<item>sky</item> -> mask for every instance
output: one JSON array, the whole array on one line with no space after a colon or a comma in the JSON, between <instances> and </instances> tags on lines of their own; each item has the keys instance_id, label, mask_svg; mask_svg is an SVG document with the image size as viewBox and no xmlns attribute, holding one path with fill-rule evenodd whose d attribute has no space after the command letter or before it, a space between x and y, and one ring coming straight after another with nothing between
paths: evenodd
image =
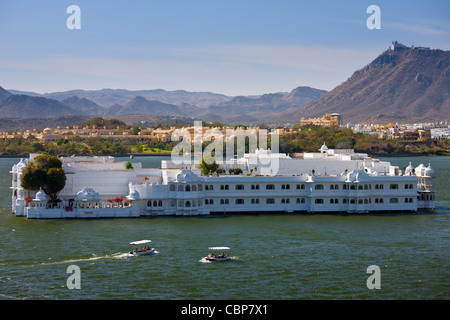
<instances>
[{"instance_id":1,"label":"sky","mask_svg":"<svg viewBox=\"0 0 450 320\"><path fill-rule=\"evenodd\" d=\"M108 1L104 0L56 0L50 1L0 0L0 86L4 88L41 93L78 89L95 90L105 88L134 90L155 89L211 92L234 96L282 92L288 92L299 86L308 86L329 91L346 80L357 70L365 66L389 47L392 41L396 40L403 44L450 50L450 0L409 1L363 0L238 0L157 0ZM80 10L80 29L68 29L67 20L73 22L72 10L67 13L67 7L77 5ZM372 5L378 5L380 29L368 29L367 20L373 23L374 12L366 10Z\"/></svg>"}]
</instances>

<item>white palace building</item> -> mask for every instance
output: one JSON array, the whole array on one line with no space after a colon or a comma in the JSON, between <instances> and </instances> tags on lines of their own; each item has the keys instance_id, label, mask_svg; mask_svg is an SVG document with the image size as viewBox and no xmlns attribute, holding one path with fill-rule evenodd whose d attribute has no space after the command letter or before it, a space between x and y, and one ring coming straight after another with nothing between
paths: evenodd
<instances>
[{"instance_id":1,"label":"white palace building","mask_svg":"<svg viewBox=\"0 0 450 320\"><path fill-rule=\"evenodd\" d=\"M119 161L111 157L84 157L74 156L61 158L67 179L65 187L59 194L60 202L51 204L43 191L30 191L22 188L20 183L22 170L36 155L30 155L29 159L23 159L12 167L12 211L17 216L23 216L30 219L143 217L148 216L182 216L243 213L247 214L270 213L337 213L348 214L416 212L420 209L434 209L435 191L432 184L434 170L421 164L414 169L411 164L403 171L387 162L372 158L367 155L348 150L328 149L324 144L318 153L305 153L303 158L294 159L284 154L273 153L269 150L258 150L254 153L221 164L227 173L229 168L242 168L243 174L226 174L202 176L198 168L177 165L172 161L162 161L161 168L143 168L141 163L135 162L132 169L126 169L126 161Z\"/></svg>"}]
</instances>

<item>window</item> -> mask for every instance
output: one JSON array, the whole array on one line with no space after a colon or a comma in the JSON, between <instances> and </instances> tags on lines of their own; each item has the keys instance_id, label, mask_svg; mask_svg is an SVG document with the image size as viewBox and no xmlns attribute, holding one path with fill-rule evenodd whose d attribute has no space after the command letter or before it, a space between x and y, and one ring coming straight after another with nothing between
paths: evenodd
<instances>
[{"instance_id":1,"label":"window","mask_svg":"<svg viewBox=\"0 0 450 320\"><path fill-rule=\"evenodd\" d=\"M198 191L202 191L202 186L200 183L198 186Z\"/></svg>"},{"instance_id":2,"label":"window","mask_svg":"<svg viewBox=\"0 0 450 320\"><path fill-rule=\"evenodd\" d=\"M305 189L305 185L303 184L299 185L301 184L297 184L296 187L296 189L303 189L301 190Z\"/></svg>"},{"instance_id":3,"label":"window","mask_svg":"<svg viewBox=\"0 0 450 320\"><path fill-rule=\"evenodd\" d=\"M267 184L269 185L266 185L266 190L274 190L275 189L275 185L271 184Z\"/></svg>"},{"instance_id":4,"label":"window","mask_svg":"<svg viewBox=\"0 0 450 320\"><path fill-rule=\"evenodd\" d=\"M287 189L285 190L290 190L290 185L288 184L284 185L286 184L282 184L281 189L283 190Z\"/></svg>"},{"instance_id":5,"label":"window","mask_svg":"<svg viewBox=\"0 0 450 320\"><path fill-rule=\"evenodd\" d=\"M398 184L390 184L390 189L398 189Z\"/></svg>"},{"instance_id":6,"label":"window","mask_svg":"<svg viewBox=\"0 0 450 320\"><path fill-rule=\"evenodd\" d=\"M175 191L175 185L171 184L173 185L170 185L170 191Z\"/></svg>"},{"instance_id":7,"label":"window","mask_svg":"<svg viewBox=\"0 0 450 320\"><path fill-rule=\"evenodd\" d=\"M158 206L162 206L163 205L161 200L158 201Z\"/></svg>"},{"instance_id":8,"label":"window","mask_svg":"<svg viewBox=\"0 0 450 320\"><path fill-rule=\"evenodd\" d=\"M229 199L225 199L225 204L229 204Z\"/></svg>"},{"instance_id":9,"label":"window","mask_svg":"<svg viewBox=\"0 0 450 320\"><path fill-rule=\"evenodd\" d=\"M236 199L235 202L235 204L244 204L244 199Z\"/></svg>"},{"instance_id":10,"label":"window","mask_svg":"<svg viewBox=\"0 0 450 320\"><path fill-rule=\"evenodd\" d=\"M225 203L223 198L222 200L221 198L220 203L220 204L224 204Z\"/></svg>"},{"instance_id":11,"label":"window","mask_svg":"<svg viewBox=\"0 0 450 320\"><path fill-rule=\"evenodd\" d=\"M147 201L147 206L150 207L152 206L152 201L150 200Z\"/></svg>"},{"instance_id":12,"label":"window","mask_svg":"<svg viewBox=\"0 0 450 320\"><path fill-rule=\"evenodd\" d=\"M237 185L235 186L235 190L244 190L244 185L238 184L240 185Z\"/></svg>"},{"instance_id":13,"label":"window","mask_svg":"<svg viewBox=\"0 0 450 320\"><path fill-rule=\"evenodd\" d=\"M205 199L205 205L209 204L209 203L208 199Z\"/></svg>"},{"instance_id":14,"label":"window","mask_svg":"<svg viewBox=\"0 0 450 320\"><path fill-rule=\"evenodd\" d=\"M315 199L315 204L323 204L324 203L323 199Z\"/></svg>"},{"instance_id":15,"label":"window","mask_svg":"<svg viewBox=\"0 0 450 320\"><path fill-rule=\"evenodd\" d=\"M260 203L260 199L256 199L256 204L259 204Z\"/></svg>"},{"instance_id":16,"label":"window","mask_svg":"<svg viewBox=\"0 0 450 320\"><path fill-rule=\"evenodd\" d=\"M315 185L315 190L323 190L324 188L322 184L319 184Z\"/></svg>"},{"instance_id":17,"label":"window","mask_svg":"<svg viewBox=\"0 0 450 320\"><path fill-rule=\"evenodd\" d=\"M178 191L183 191L184 190L183 185L179 185L178 187Z\"/></svg>"},{"instance_id":18,"label":"window","mask_svg":"<svg viewBox=\"0 0 450 320\"><path fill-rule=\"evenodd\" d=\"M185 206L186 207L191 207L191 202L190 201L186 201Z\"/></svg>"},{"instance_id":19,"label":"window","mask_svg":"<svg viewBox=\"0 0 450 320\"><path fill-rule=\"evenodd\" d=\"M229 186L227 185L225 185L225 190L229 190Z\"/></svg>"},{"instance_id":20,"label":"window","mask_svg":"<svg viewBox=\"0 0 450 320\"><path fill-rule=\"evenodd\" d=\"M286 204L284 203L289 204L290 203L290 199L288 198L282 198L281 201L282 204Z\"/></svg>"},{"instance_id":21,"label":"window","mask_svg":"<svg viewBox=\"0 0 450 320\"><path fill-rule=\"evenodd\" d=\"M390 198L390 203L398 203L398 198Z\"/></svg>"},{"instance_id":22,"label":"window","mask_svg":"<svg viewBox=\"0 0 450 320\"><path fill-rule=\"evenodd\" d=\"M363 185L358 185L358 190L363 190Z\"/></svg>"},{"instance_id":23,"label":"window","mask_svg":"<svg viewBox=\"0 0 450 320\"><path fill-rule=\"evenodd\" d=\"M192 185L192 191L197 191L197 186L196 185Z\"/></svg>"},{"instance_id":24,"label":"window","mask_svg":"<svg viewBox=\"0 0 450 320\"><path fill-rule=\"evenodd\" d=\"M343 186L343 190L346 190L347 189L347 185L345 183Z\"/></svg>"},{"instance_id":25,"label":"window","mask_svg":"<svg viewBox=\"0 0 450 320\"><path fill-rule=\"evenodd\" d=\"M190 192L191 190L191 189L190 185L186 185L185 190L186 192Z\"/></svg>"},{"instance_id":26,"label":"window","mask_svg":"<svg viewBox=\"0 0 450 320\"><path fill-rule=\"evenodd\" d=\"M266 204L275 204L275 199L271 198L267 198L266 200Z\"/></svg>"}]
</instances>

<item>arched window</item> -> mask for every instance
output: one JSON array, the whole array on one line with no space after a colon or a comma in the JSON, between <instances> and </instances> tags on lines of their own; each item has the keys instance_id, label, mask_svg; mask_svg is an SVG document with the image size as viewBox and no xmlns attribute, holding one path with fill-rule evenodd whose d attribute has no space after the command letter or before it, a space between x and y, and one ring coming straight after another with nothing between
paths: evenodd
<instances>
[{"instance_id":1,"label":"arched window","mask_svg":"<svg viewBox=\"0 0 450 320\"><path fill-rule=\"evenodd\" d=\"M179 185L178 187L178 191L183 191L183 185Z\"/></svg>"},{"instance_id":2,"label":"arched window","mask_svg":"<svg viewBox=\"0 0 450 320\"><path fill-rule=\"evenodd\" d=\"M175 191L175 185L171 184L170 187L170 191Z\"/></svg>"},{"instance_id":3,"label":"arched window","mask_svg":"<svg viewBox=\"0 0 450 320\"><path fill-rule=\"evenodd\" d=\"M158 201L158 206L162 207L163 205L161 200Z\"/></svg>"},{"instance_id":4,"label":"arched window","mask_svg":"<svg viewBox=\"0 0 450 320\"><path fill-rule=\"evenodd\" d=\"M186 192L190 192L191 190L191 186L190 185L186 185L185 190Z\"/></svg>"},{"instance_id":5,"label":"arched window","mask_svg":"<svg viewBox=\"0 0 450 320\"><path fill-rule=\"evenodd\" d=\"M192 185L192 191L197 191L197 186L196 185Z\"/></svg>"},{"instance_id":6,"label":"arched window","mask_svg":"<svg viewBox=\"0 0 450 320\"><path fill-rule=\"evenodd\" d=\"M191 207L191 203L189 200L185 202L185 207Z\"/></svg>"}]
</instances>

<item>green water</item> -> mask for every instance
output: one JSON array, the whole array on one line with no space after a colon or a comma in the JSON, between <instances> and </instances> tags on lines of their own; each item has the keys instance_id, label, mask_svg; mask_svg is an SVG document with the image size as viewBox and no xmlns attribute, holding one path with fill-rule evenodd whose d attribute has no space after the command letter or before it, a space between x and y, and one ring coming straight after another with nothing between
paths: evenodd
<instances>
[{"instance_id":1,"label":"green water","mask_svg":"<svg viewBox=\"0 0 450 320\"><path fill-rule=\"evenodd\" d=\"M388 215L254 215L215 217L167 217L132 219L86 220L50 220L36 221L15 217L10 211L10 169L19 159L0 159L0 299L162 299L166 300L193 299L262 299L266 300L325 299L450 299L450 196L448 190L450 183L450 157L435 158L388 158L392 163L404 167L411 161L414 166L430 163L436 171L437 209L432 213ZM208 254L208 246L230 246L234 261L222 263L202 263L199 259ZM152 256L140 257L127 256L130 241L150 238L158 253ZM378 265L381 273L381 289L367 289L366 280L371 275L365 272L370 265ZM66 282L69 276L66 268L73 264L80 268L81 289L69 289ZM132 161L142 161L145 167L158 167L161 157L138 157Z\"/></svg>"}]
</instances>

